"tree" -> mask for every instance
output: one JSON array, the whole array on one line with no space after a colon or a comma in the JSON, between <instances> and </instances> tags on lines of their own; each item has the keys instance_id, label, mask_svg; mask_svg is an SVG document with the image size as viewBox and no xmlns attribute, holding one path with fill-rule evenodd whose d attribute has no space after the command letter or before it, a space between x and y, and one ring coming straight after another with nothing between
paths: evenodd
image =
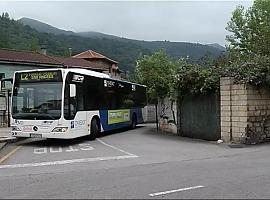
<instances>
[{"instance_id":1,"label":"tree","mask_svg":"<svg viewBox=\"0 0 270 200\"><path fill-rule=\"evenodd\" d=\"M141 83L146 85L148 88L147 92L148 98L149 101L153 103L157 103L158 98L162 98L166 97L170 95L172 91L172 85L176 67L174 62L171 60L169 58L163 50L160 50L149 56L147 55L138 60L136 65L135 72L135 77L137 81Z\"/></svg>"},{"instance_id":2,"label":"tree","mask_svg":"<svg viewBox=\"0 0 270 200\"><path fill-rule=\"evenodd\" d=\"M10 47L9 42L9 38L7 33L0 30L0 48L9 48Z\"/></svg>"},{"instance_id":3,"label":"tree","mask_svg":"<svg viewBox=\"0 0 270 200\"><path fill-rule=\"evenodd\" d=\"M9 16L10 15L6 12L5 11L4 18L9 19L10 19Z\"/></svg>"},{"instance_id":4,"label":"tree","mask_svg":"<svg viewBox=\"0 0 270 200\"><path fill-rule=\"evenodd\" d=\"M228 25L226 29L233 34L226 36L227 41L230 42L228 48L229 52L228 65L224 74L235 77L239 81L246 83L250 83L254 85L267 85L270 87L270 18L270 1L264 0L255 0L251 8L246 9L242 6L238 6L232 14L232 18L228 23Z\"/></svg>"},{"instance_id":5,"label":"tree","mask_svg":"<svg viewBox=\"0 0 270 200\"><path fill-rule=\"evenodd\" d=\"M245 10L244 6L239 6L233 11L231 20L229 21L226 29L233 34L226 36L226 40L230 42L229 46L229 50L234 53L237 52L243 55L257 55L261 56L270 55L270 1L266 0L255 0L253 6Z\"/></svg>"},{"instance_id":6,"label":"tree","mask_svg":"<svg viewBox=\"0 0 270 200\"><path fill-rule=\"evenodd\" d=\"M164 50L160 50L149 56L147 55L137 60L137 63L135 69L135 78L138 82L147 86L147 94L149 103L154 103L156 107L157 112L157 104L159 99L163 99L166 97L171 97L174 91L173 88L173 81L175 74L176 65L166 54ZM157 121L157 115L156 117L156 123ZM175 115L174 118L175 120Z\"/></svg>"},{"instance_id":7,"label":"tree","mask_svg":"<svg viewBox=\"0 0 270 200\"><path fill-rule=\"evenodd\" d=\"M7 12L3 12L1 17L6 19L10 19L9 14Z\"/></svg>"},{"instance_id":8,"label":"tree","mask_svg":"<svg viewBox=\"0 0 270 200\"><path fill-rule=\"evenodd\" d=\"M39 42L38 38L34 37L32 37L30 45L30 50L32 51L36 51L36 53L39 49L40 50Z\"/></svg>"}]
</instances>

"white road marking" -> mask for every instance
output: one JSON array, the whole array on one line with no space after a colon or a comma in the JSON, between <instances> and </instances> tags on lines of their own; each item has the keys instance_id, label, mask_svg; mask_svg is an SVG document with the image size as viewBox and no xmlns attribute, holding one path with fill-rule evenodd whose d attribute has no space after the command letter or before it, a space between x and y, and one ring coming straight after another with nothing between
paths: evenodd
<instances>
[{"instance_id":1,"label":"white road marking","mask_svg":"<svg viewBox=\"0 0 270 200\"><path fill-rule=\"evenodd\" d=\"M50 152L53 153L58 153L62 152L62 147L56 147L54 150L54 147L50 147Z\"/></svg>"},{"instance_id":2,"label":"white road marking","mask_svg":"<svg viewBox=\"0 0 270 200\"><path fill-rule=\"evenodd\" d=\"M156 196L170 194L172 193L185 191L190 190L201 188L202 188L206 187L204 186L198 185L200 186L196 186L184 188L172 190L161 192L159 192L150 194L148 195L152 197Z\"/></svg>"},{"instance_id":3,"label":"white road marking","mask_svg":"<svg viewBox=\"0 0 270 200\"><path fill-rule=\"evenodd\" d=\"M89 146L91 145L86 143L82 143L78 145L81 146L80 150L86 151L93 150L95 149L91 146Z\"/></svg>"},{"instance_id":4,"label":"white road marking","mask_svg":"<svg viewBox=\"0 0 270 200\"><path fill-rule=\"evenodd\" d=\"M35 148L34 150L34 154L42 154L47 153L47 148L45 147L41 148Z\"/></svg>"},{"instance_id":5,"label":"white road marking","mask_svg":"<svg viewBox=\"0 0 270 200\"><path fill-rule=\"evenodd\" d=\"M117 150L128 155L133 156L137 156L133 154L123 150L114 146L108 144L99 139L95 139L104 145Z\"/></svg>"},{"instance_id":6,"label":"white road marking","mask_svg":"<svg viewBox=\"0 0 270 200\"><path fill-rule=\"evenodd\" d=\"M38 148L34 148L34 152L32 153L37 154L41 154L54 153L71 152L76 152L81 150L82 151L87 151L94 150L94 148L87 143L82 143L77 145L80 146L79 149L76 148L72 146L68 146L68 148L66 149L62 147L58 146L60 147L46 147Z\"/></svg>"},{"instance_id":7,"label":"white road marking","mask_svg":"<svg viewBox=\"0 0 270 200\"><path fill-rule=\"evenodd\" d=\"M96 161L100 161L115 160L119 160L132 158L136 158L139 156L133 155L125 155L123 156L119 156L101 157L92 158L74 159L69 160L53 161L49 162L33 163L18 164L8 165L0 165L0 169L21 168L32 167L50 166L55 165L61 165L75 163L84 163Z\"/></svg>"},{"instance_id":8,"label":"white road marking","mask_svg":"<svg viewBox=\"0 0 270 200\"><path fill-rule=\"evenodd\" d=\"M75 152L80 150L78 149L74 149L73 146L69 146L69 149L66 150L66 152Z\"/></svg>"},{"instance_id":9,"label":"white road marking","mask_svg":"<svg viewBox=\"0 0 270 200\"><path fill-rule=\"evenodd\" d=\"M56 165L60 165L76 163L84 163L98 161L117 160L127 159L132 158L137 158L138 156L125 151L114 146L108 144L104 142L99 139L97 139L98 141L104 145L117 150L123 153L127 154L128 155L118 156L101 157L91 158L73 159L67 160L51 161L47 162L33 163L17 164L7 165L0 165L0 169L20 168L33 167L49 166ZM92 150L95 149L88 144L79 144L81 150ZM34 153L39 154L46 153L48 152L46 147L44 148L38 148L34 150ZM53 150L52 146L51 148L50 146L49 151L53 153L56 152L62 152L62 148L60 146L58 150ZM78 149L73 149L76 150Z\"/></svg>"}]
</instances>

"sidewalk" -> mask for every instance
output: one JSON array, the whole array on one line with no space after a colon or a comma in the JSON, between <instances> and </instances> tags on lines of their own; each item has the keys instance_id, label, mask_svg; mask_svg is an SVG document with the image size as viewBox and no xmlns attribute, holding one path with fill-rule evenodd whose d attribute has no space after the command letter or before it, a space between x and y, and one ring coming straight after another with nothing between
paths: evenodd
<instances>
[{"instance_id":1,"label":"sidewalk","mask_svg":"<svg viewBox=\"0 0 270 200\"><path fill-rule=\"evenodd\" d=\"M11 136L11 128L0 128L0 150L5 147L8 142L12 142L17 141L17 138Z\"/></svg>"},{"instance_id":2,"label":"sidewalk","mask_svg":"<svg viewBox=\"0 0 270 200\"><path fill-rule=\"evenodd\" d=\"M11 128L0 128L0 138L7 137L11 137Z\"/></svg>"}]
</instances>

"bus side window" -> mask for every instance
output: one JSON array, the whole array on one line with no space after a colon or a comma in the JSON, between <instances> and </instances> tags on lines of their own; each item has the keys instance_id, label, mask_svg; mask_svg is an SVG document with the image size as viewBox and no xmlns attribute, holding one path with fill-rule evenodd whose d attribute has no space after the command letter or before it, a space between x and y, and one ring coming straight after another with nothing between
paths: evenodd
<instances>
[{"instance_id":1,"label":"bus side window","mask_svg":"<svg viewBox=\"0 0 270 200\"><path fill-rule=\"evenodd\" d=\"M107 108L111 110L116 108L116 102L115 91L111 89L106 89L106 92L105 97L107 100Z\"/></svg>"}]
</instances>

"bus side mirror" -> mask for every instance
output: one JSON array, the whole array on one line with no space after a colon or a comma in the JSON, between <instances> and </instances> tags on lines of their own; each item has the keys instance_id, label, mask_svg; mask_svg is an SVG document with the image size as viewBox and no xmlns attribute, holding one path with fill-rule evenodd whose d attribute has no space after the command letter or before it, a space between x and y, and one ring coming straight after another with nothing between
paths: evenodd
<instances>
[{"instance_id":1,"label":"bus side mirror","mask_svg":"<svg viewBox=\"0 0 270 200\"><path fill-rule=\"evenodd\" d=\"M70 84L70 97L76 97L76 85L74 84Z\"/></svg>"}]
</instances>

